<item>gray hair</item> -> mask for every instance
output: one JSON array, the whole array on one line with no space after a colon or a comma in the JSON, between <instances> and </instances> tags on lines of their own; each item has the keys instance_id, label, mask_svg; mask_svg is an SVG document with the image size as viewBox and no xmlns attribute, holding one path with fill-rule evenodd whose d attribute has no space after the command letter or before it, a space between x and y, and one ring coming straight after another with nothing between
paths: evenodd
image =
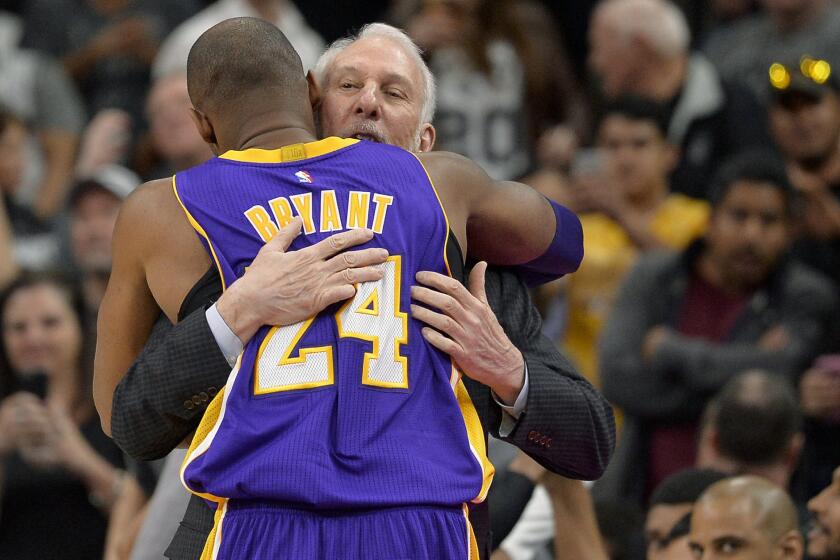
<instances>
[{"instance_id":1,"label":"gray hair","mask_svg":"<svg viewBox=\"0 0 840 560\"><path fill-rule=\"evenodd\" d=\"M320 57L312 71L319 84L325 85L328 72L336 57L345 49L360 39L379 38L387 39L397 44L416 63L422 74L424 83L423 93L424 97L421 110L421 123L429 123L433 120L436 104L436 87L434 77L422 57L422 51L410 38L406 33L395 27L381 23L373 23L363 26L356 35L334 41Z\"/></svg>"},{"instance_id":2,"label":"gray hair","mask_svg":"<svg viewBox=\"0 0 840 560\"><path fill-rule=\"evenodd\" d=\"M684 55L688 52L691 36L685 16L677 6L668 0L606 0L597 7L598 14L608 18L615 27L618 33L628 39L641 38L653 47L659 55L668 58Z\"/></svg>"}]
</instances>

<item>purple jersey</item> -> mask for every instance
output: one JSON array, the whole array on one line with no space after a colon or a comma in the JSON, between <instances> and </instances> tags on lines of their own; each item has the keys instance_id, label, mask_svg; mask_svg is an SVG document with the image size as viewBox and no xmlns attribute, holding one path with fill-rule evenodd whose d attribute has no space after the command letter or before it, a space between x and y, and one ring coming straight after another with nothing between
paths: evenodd
<instances>
[{"instance_id":1,"label":"purple jersey","mask_svg":"<svg viewBox=\"0 0 840 560\"><path fill-rule=\"evenodd\" d=\"M174 177L175 193L220 271L225 287L242 275L263 244L296 215L303 219L303 231L290 248L301 249L344 229L368 227L376 233L366 246L387 248L391 256L382 267L384 279L359 285L355 297L294 326L262 327L246 346L223 391L211 403L197 431L181 473L185 485L195 493L212 500L269 500L286 506L318 510L357 509L412 505L452 505L484 500L494 470L486 458L482 426L451 359L427 344L410 312L410 287L418 270L450 273L444 252L450 226L423 165L413 154L392 146L331 138L272 150L253 149L228 153Z\"/></svg>"}]
</instances>

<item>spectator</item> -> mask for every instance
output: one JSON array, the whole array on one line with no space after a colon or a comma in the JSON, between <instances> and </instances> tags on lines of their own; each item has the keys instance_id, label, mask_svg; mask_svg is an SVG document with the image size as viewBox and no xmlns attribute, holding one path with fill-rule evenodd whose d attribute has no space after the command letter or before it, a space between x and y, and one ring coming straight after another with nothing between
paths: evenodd
<instances>
[{"instance_id":1,"label":"spectator","mask_svg":"<svg viewBox=\"0 0 840 560\"><path fill-rule=\"evenodd\" d=\"M803 198L800 238L794 246L793 252L799 259L831 276L840 286L840 269L837 265L840 259L840 78L829 62L809 57L802 57L765 67L770 69L770 84L765 83L765 89L771 90L770 120L773 137L786 161L790 179Z\"/></svg>"},{"instance_id":2,"label":"spectator","mask_svg":"<svg viewBox=\"0 0 840 560\"><path fill-rule=\"evenodd\" d=\"M516 179L531 171L538 138L551 127L562 123L581 134L585 132L588 112L575 82L570 64L552 27L550 15L537 3L526 0L506 3L489 0L455 0L447 2L422 1L414 16L406 23L407 32L428 54L430 67L437 80L438 96L434 123L437 130L437 148L462 154L474 160L496 179Z\"/></svg>"},{"instance_id":3,"label":"spectator","mask_svg":"<svg viewBox=\"0 0 840 560\"><path fill-rule=\"evenodd\" d=\"M26 148L26 141L28 130L24 122L11 113L0 110L0 195L3 218L12 234L1 251L7 255L12 254L13 260L9 265L10 269L5 276L7 281L11 278L17 266L32 269L43 269L54 265L59 255L59 243L49 223L39 218L29 206L18 201L23 187L23 176L31 155Z\"/></svg>"},{"instance_id":4,"label":"spectator","mask_svg":"<svg viewBox=\"0 0 840 560\"><path fill-rule=\"evenodd\" d=\"M286 36L301 58L305 70L312 69L325 47L323 39L309 27L291 0L218 0L180 25L168 36L161 46L153 65L153 75L156 80L173 73L186 72L187 56L192 45L205 30L227 19L237 17L259 17L276 25Z\"/></svg>"},{"instance_id":5,"label":"spectator","mask_svg":"<svg viewBox=\"0 0 840 560\"><path fill-rule=\"evenodd\" d=\"M834 472L832 482L817 496L809 502L808 507L814 518L808 534L808 556L814 560L840 560L840 466Z\"/></svg>"},{"instance_id":6,"label":"spectator","mask_svg":"<svg viewBox=\"0 0 840 560\"><path fill-rule=\"evenodd\" d=\"M652 493L645 521L645 538L647 545L647 560L690 560L692 556L688 544L688 535L690 527L691 510L698 499L707 488L718 481L725 479L727 475L711 469L696 469L692 468L671 475L661 482Z\"/></svg>"},{"instance_id":7,"label":"spectator","mask_svg":"<svg viewBox=\"0 0 840 560\"><path fill-rule=\"evenodd\" d=\"M25 124L27 131L23 147L28 153L22 175L19 179L18 202L26 202L37 219L47 220L55 216L61 209L65 198L68 179L72 174L76 149L85 118L82 102L72 83L58 64L43 54L31 50L18 48L21 30L17 19L0 11L0 74L4 75L0 83L0 105L7 107Z\"/></svg>"},{"instance_id":8,"label":"spectator","mask_svg":"<svg viewBox=\"0 0 840 560\"><path fill-rule=\"evenodd\" d=\"M22 559L60 558L69 560L102 557L108 510L125 483L120 450L103 434L92 404L88 366L83 363L84 317L80 295L59 280L44 275L17 279L0 298L0 329L2 336L0 368L3 400L0 404L0 453L3 471L0 535L0 557Z\"/></svg>"},{"instance_id":9,"label":"spectator","mask_svg":"<svg viewBox=\"0 0 840 560\"><path fill-rule=\"evenodd\" d=\"M161 178L202 163L212 157L212 153L199 134L190 116L192 105L189 99L185 73L178 72L155 81L148 93L145 114L150 133L139 146L135 159L135 168L147 179ZM90 174L100 166L120 163L128 158L131 119L124 111L109 109L100 112L92 121L85 133L77 170L80 175Z\"/></svg>"},{"instance_id":10,"label":"spectator","mask_svg":"<svg viewBox=\"0 0 840 560\"><path fill-rule=\"evenodd\" d=\"M698 198L707 198L708 181L725 157L747 147L768 144L765 113L749 89L722 80L710 62L700 54L689 52L689 31L684 16L669 0L607 0L596 8L590 30L590 63L606 97L612 99L624 95L637 95L653 99L671 108L667 128L669 141L681 149L679 161L671 177L671 186L674 191Z\"/></svg>"},{"instance_id":11,"label":"spectator","mask_svg":"<svg viewBox=\"0 0 840 560\"><path fill-rule=\"evenodd\" d=\"M656 103L635 98L625 98L607 108L598 132L598 142L604 167L594 179L582 180L572 189L571 204L577 211L588 212L581 216L584 235L584 259L578 272L569 278L565 292L568 323L563 336L563 346L589 379L597 383L596 342L622 279L640 254L659 248L682 249L704 232L709 212L707 203L669 192L668 176L677 160L676 150L666 139L664 112Z\"/></svg>"},{"instance_id":12,"label":"spectator","mask_svg":"<svg viewBox=\"0 0 840 560\"><path fill-rule=\"evenodd\" d=\"M99 168L96 173L77 182L70 194L69 203L70 229L70 246L74 264L81 274L82 286L86 311L94 322L111 270L111 245L114 227L122 202L141 182L139 177L128 169L113 165Z\"/></svg>"},{"instance_id":13,"label":"spectator","mask_svg":"<svg viewBox=\"0 0 840 560\"><path fill-rule=\"evenodd\" d=\"M150 69L161 41L176 25L198 10L198 0L181 0L174 2L163 0L33 0L28 3L24 15L25 28L24 45L61 58L67 71L76 82L86 102L88 115L94 115L104 109L122 109L130 115L136 126L142 123L145 95L149 85Z\"/></svg>"},{"instance_id":14,"label":"spectator","mask_svg":"<svg viewBox=\"0 0 840 560\"><path fill-rule=\"evenodd\" d=\"M731 474L748 474L760 476L783 488L789 488L792 475L797 466L804 441L801 431L801 417L796 396L791 383L787 380L760 370L754 370L739 375L728 382L721 391L707 406L701 431L697 463L700 468L711 468Z\"/></svg>"},{"instance_id":15,"label":"spectator","mask_svg":"<svg viewBox=\"0 0 840 560\"><path fill-rule=\"evenodd\" d=\"M190 116L191 102L188 95L186 73L175 73L162 78L155 82L149 93L146 109L153 149L161 161L157 169L151 174L150 178L164 177L202 163L212 157L211 151L198 133Z\"/></svg>"},{"instance_id":16,"label":"spectator","mask_svg":"<svg viewBox=\"0 0 840 560\"><path fill-rule=\"evenodd\" d=\"M767 99L766 70L773 62L793 60L805 53L822 54L832 61L840 60L840 8L830 0L762 0L764 11L747 18L712 36L704 47L705 52L725 79L745 83L763 100Z\"/></svg>"},{"instance_id":17,"label":"spectator","mask_svg":"<svg viewBox=\"0 0 840 560\"><path fill-rule=\"evenodd\" d=\"M607 495L630 498L641 504L646 492L670 474L695 464L697 423L704 405L735 373L756 367L787 376L792 380L821 349L836 307L836 297L828 280L784 257L790 242L790 224L793 192L782 167L769 156L757 153L739 156L723 168L712 192L712 211L706 237L680 254L659 254L642 257L624 283L603 332L599 357L604 395L625 412L625 426L621 445L600 486Z\"/></svg>"},{"instance_id":18,"label":"spectator","mask_svg":"<svg viewBox=\"0 0 840 560\"><path fill-rule=\"evenodd\" d=\"M690 546L695 559L708 560L716 558L735 557L747 560L765 560L769 559L802 560L804 552L804 542L797 525L796 509L790 497L780 488L767 480L753 476L745 476L721 481L708 488L694 506L691 517Z\"/></svg>"}]
</instances>

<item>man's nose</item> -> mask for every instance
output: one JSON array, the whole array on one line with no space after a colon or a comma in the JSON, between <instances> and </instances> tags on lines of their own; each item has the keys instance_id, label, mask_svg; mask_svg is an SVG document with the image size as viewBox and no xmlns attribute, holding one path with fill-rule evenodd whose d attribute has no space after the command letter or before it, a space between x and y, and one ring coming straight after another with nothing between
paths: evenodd
<instances>
[{"instance_id":1,"label":"man's nose","mask_svg":"<svg viewBox=\"0 0 840 560\"><path fill-rule=\"evenodd\" d=\"M379 113L379 100L375 86L369 86L362 89L358 98L355 112L358 114L373 118L377 117Z\"/></svg>"}]
</instances>

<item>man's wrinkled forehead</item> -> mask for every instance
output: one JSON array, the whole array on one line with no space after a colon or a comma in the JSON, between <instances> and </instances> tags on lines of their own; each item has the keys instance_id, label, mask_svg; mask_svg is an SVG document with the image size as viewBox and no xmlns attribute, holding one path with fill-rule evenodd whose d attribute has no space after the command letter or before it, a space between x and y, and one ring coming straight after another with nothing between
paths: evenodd
<instances>
[{"instance_id":1,"label":"man's wrinkled forehead","mask_svg":"<svg viewBox=\"0 0 840 560\"><path fill-rule=\"evenodd\" d=\"M342 72L350 70L367 75L375 75L381 79L399 80L412 87L420 87L423 78L417 63L398 42L382 37L370 37L357 40L338 54L327 69L328 80L336 79Z\"/></svg>"}]
</instances>

